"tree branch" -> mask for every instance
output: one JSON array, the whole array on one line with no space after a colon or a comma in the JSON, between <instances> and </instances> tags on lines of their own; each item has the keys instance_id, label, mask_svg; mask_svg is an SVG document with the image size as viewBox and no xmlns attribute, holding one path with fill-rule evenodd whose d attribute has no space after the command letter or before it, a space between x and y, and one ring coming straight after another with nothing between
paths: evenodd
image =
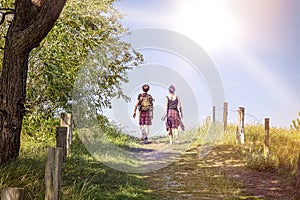
<instances>
[{"instance_id":1,"label":"tree branch","mask_svg":"<svg viewBox=\"0 0 300 200\"><path fill-rule=\"evenodd\" d=\"M42 40L46 37L48 33L52 28L55 22L59 16L67 0L16 0L15 3L16 10L15 21L20 21L14 24L24 24L22 26L16 27L10 32L13 40L17 41L19 40L27 42L12 42L12 48L18 49L20 52L27 52L38 46ZM22 23L19 22L24 20L26 20Z\"/></svg>"},{"instance_id":2,"label":"tree branch","mask_svg":"<svg viewBox=\"0 0 300 200\"><path fill-rule=\"evenodd\" d=\"M14 12L16 10L12 8L0 8L0 11L10 11Z\"/></svg>"},{"instance_id":3,"label":"tree branch","mask_svg":"<svg viewBox=\"0 0 300 200\"><path fill-rule=\"evenodd\" d=\"M4 23L6 15L13 14L14 14L14 11L9 11L11 12L0 12L1 17L0 18L0 25L2 25ZM4 10L2 9L0 9L0 10Z\"/></svg>"}]
</instances>

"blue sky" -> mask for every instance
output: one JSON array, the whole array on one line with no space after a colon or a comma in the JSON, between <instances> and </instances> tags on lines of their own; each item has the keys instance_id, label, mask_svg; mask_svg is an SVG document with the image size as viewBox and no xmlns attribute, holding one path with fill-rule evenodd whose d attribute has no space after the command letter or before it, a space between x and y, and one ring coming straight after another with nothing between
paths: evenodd
<instances>
[{"instance_id":1,"label":"blue sky","mask_svg":"<svg viewBox=\"0 0 300 200\"><path fill-rule=\"evenodd\" d=\"M255 116L261 123L265 117L270 117L271 125L288 127L295 118L300 110L300 67L300 12L300 1L294 0L122 0L114 4L116 8L126 14L122 23L130 30L149 27L168 29L183 34L196 42L205 50L214 63L223 82L225 93L225 99L229 104L229 120L234 123L237 117L234 111L240 106L245 107L248 121L254 120L250 115ZM200 110L202 116L209 115L211 109L208 103L207 108Z\"/></svg>"}]
</instances>

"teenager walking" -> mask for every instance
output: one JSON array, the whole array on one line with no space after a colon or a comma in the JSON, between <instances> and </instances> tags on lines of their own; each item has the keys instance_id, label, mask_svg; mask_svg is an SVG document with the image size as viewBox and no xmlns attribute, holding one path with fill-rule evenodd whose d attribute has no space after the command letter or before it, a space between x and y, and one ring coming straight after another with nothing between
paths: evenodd
<instances>
[{"instance_id":1,"label":"teenager walking","mask_svg":"<svg viewBox=\"0 0 300 200\"><path fill-rule=\"evenodd\" d=\"M144 84L142 87L143 93L139 94L134 109L133 118L137 117L136 116L136 111L138 107L139 109L139 123L142 134L142 139L146 145L148 143L149 131L149 126L152 125L153 113L153 100L154 100L150 94L148 94L148 92L150 88L148 84Z\"/></svg>"},{"instance_id":2,"label":"teenager walking","mask_svg":"<svg viewBox=\"0 0 300 200\"><path fill-rule=\"evenodd\" d=\"M175 95L175 87L174 85L170 85L169 89L169 93L166 97L164 108L164 112L167 118L166 127L166 128L168 132L170 144L174 143L173 142L173 138L175 137L176 141L176 143L179 143L178 127L180 126L183 131L185 129L184 126L184 125L181 120L183 117L182 107L181 102L179 96Z\"/></svg>"}]
</instances>

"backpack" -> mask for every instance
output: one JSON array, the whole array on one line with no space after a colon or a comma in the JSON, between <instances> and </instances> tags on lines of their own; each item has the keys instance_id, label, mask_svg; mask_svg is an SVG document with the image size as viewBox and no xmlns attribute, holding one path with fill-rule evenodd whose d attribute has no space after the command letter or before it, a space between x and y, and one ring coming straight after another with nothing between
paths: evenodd
<instances>
[{"instance_id":1,"label":"backpack","mask_svg":"<svg viewBox=\"0 0 300 200\"><path fill-rule=\"evenodd\" d=\"M147 94L140 94L140 110L143 111L149 111L153 109L153 99L151 95Z\"/></svg>"}]
</instances>

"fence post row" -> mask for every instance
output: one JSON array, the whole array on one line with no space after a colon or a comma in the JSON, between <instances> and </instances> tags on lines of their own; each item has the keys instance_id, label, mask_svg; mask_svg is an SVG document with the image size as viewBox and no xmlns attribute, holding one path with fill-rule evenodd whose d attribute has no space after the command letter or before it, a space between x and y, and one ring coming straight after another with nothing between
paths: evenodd
<instances>
[{"instance_id":1,"label":"fence post row","mask_svg":"<svg viewBox=\"0 0 300 200\"><path fill-rule=\"evenodd\" d=\"M23 200L24 198L24 188L12 187L3 187L1 191L1 199L4 200Z\"/></svg>"},{"instance_id":2,"label":"fence post row","mask_svg":"<svg viewBox=\"0 0 300 200\"><path fill-rule=\"evenodd\" d=\"M68 155L68 151L72 141L72 133L73 131L72 120L73 122L72 118L72 114L68 113L61 113L61 117L60 126L63 127L67 127L67 134L66 139L67 153Z\"/></svg>"},{"instance_id":3,"label":"fence post row","mask_svg":"<svg viewBox=\"0 0 300 200\"><path fill-rule=\"evenodd\" d=\"M212 119L212 123L215 124L216 118L216 110L215 106L213 106L213 110Z\"/></svg>"},{"instance_id":4,"label":"fence post row","mask_svg":"<svg viewBox=\"0 0 300 200\"><path fill-rule=\"evenodd\" d=\"M270 120L269 118L265 118L265 134L264 149L265 155L268 155L270 151L269 140L270 140L269 137L270 139L269 135L270 131L269 133L269 126Z\"/></svg>"},{"instance_id":5,"label":"fence post row","mask_svg":"<svg viewBox=\"0 0 300 200\"><path fill-rule=\"evenodd\" d=\"M67 154L67 127L56 127L56 147L58 147L62 148L63 154L63 162L67 161L66 160Z\"/></svg>"},{"instance_id":6,"label":"fence post row","mask_svg":"<svg viewBox=\"0 0 300 200\"><path fill-rule=\"evenodd\" d=\"M224 132L226 130L227 126L228 111L228 103L226 102L224 103L223 112L223 126Z\"/></svg>"},{"instance_id":7,"label":"fence post row","mask_svg":"<svg viewBox=\"0 0 300 200\"><path fill-rule=\"evenodd\" d=\"M45 200L59 200L61 196L61 178L62 174L63 154L63 149L60 147L56 148L52 147L50 147L48 151L47 160L45 171L45 183L46 189L45 196Z\"/></svg>"},{"instance_id":8,"label":"fence post row","mask_svg":"<svg viewBox=\"0 0 300 200\"><path fill-rule=\"evenodd\" d=\"M244 121L245 109L243 107L239 107L238 112L238 122L236 136L236 143L243 144L244 144Z\"/></svg>"}]
</instances>

